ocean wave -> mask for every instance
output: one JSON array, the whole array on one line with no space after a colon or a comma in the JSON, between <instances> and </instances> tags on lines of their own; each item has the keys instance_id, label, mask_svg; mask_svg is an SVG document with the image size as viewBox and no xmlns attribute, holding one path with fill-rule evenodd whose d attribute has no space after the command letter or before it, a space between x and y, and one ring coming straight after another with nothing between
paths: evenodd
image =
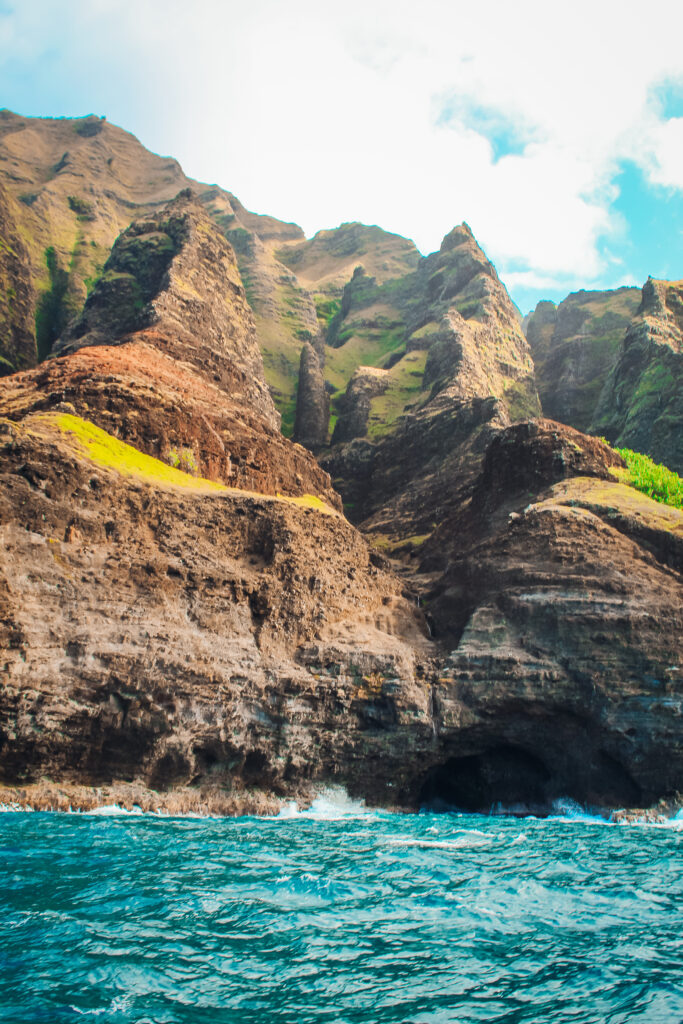
<instances>
[{"instance_id":1,"label":"ocean wave","mask_svg":"<svg viewBox=\"0 0 683 1024\"><path fill-rule=\"evenodd\" d=\"M411 839L400 838L387 840L387 845L395 847L414 847L428 849L436 849L451 850L470 849L480 847L487 847L493 842L495 837L489 836L484 839L463 837L457 839L447 840L429 840L417 838Z\"/></svg>"},{"instance_id":2,"label":"ocean wave","mask_svg":"<svg viewBox=\"0 0 683 1024\"><path fill-rule=\"evenodd\" d=\"M145 812L139 806L135 805L130 809L122 807L114 803L114 804L99 806L86 811L80 812L85 815L92 816L107 817L130 816L142 816ZM147 812L150 813L159 813L157 812Z\"/></svg>"},{"instance_id":3,"label":"ocean wave","mask_svg":"<svg viewBox=\"0 0 683 1024\"><path fill-rule=\"evenodd\" d=\"M300 809L295 801L284 805L274 820L285 820L302 818L323 820L327 821L348 818L365 818L374 816L378 813L375 809L368 808L364 801L351 798L342 786L332 786L321 788L309 807Z\"/></svg>"}]
</instances>

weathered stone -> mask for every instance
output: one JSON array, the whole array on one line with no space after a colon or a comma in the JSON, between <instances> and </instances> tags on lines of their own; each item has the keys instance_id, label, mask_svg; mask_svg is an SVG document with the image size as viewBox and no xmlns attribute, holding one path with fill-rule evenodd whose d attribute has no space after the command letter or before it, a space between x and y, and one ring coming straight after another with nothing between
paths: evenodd
<instances>
[{"instance_id":1,"label":"weathered stone","mask_svg":"<svg viewBox=\"0 0 683 1024\"><path fill-rule=\"evenodd\" d=\"M319 354L307 341L302 347L300 363L295 425L293 439L315 453L327 444L330 402L323 375Z\"/></svg>"},{"instance_id":2,"label":"weathered stone","mask_svg":"<svg viewBox=\"0 0 683 1024\"><path fill-rule=\"evenodd\" d=\"M643 288L641 304L625 336L615 363L605 383L590 428L592 432L606 436L611 443L645 453L679 473L683 473L683 433L680 426L683 421L683 282L671 282L649 279Z\"/></svg>"},{"instance_id":3,"label":"weathered stone","mask_svg":"<svg viewBox=\"0 0 683 1024\"><path fill-rule=\"evenodd\" d=\"M37 360L37 354L34 329L35 297L28 252L18 230L12 202L0 183L0 376L34 365Z\"/></svg>"}]
</instances>

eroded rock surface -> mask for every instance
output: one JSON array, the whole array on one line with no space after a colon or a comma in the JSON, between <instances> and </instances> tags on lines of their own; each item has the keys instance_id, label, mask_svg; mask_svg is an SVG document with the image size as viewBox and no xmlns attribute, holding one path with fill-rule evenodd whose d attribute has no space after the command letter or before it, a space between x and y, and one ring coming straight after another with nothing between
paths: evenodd
<instances>
[{"instance_id":1,"label":"eroded rock surface","mask_svg":"<svg viewBox=\"0 0 683 1024\"><path fill-rule=\"evenodd\" d=\"M679 473L683 472L683 433L680 428L683 417L683 282L672 282L649 279L643 288L641 304L623 340L616 362L604 385L590 431L605 435L610 442L642 452Z\"/></svg>"},{"instance_id":2,"label":"eroded rock surface","mask_svg":"<svg viewBox=\"0 0 683 1024\"><path fill-rule=\"evenodd\" d=\"M0 155L30 243L28 257L41 289L58 287L49 341L59 326L61 356L0 380L0 778L13 800L60 808L116 801L179 811L272 812L286 799L310 800L316 786L336 781L375 804L414 809L425 803L487 811L494 802L544 812L561 796L605 807L673 806L682 787L683 514L626 487L620 458L600 440L540 419L530 351L506 291L465 224L447 234L439 252L422 260L408 241L362 225L347 225L307 243L297 226L250 214L228 192L201 186L201 207L187 194L160 208L188 179L98 117L38 125L4 112L0 117ZM612 379L621 440L637 420L676 448L671 423L681 423L675 389L651 374L680 353L679 286L652 281ZM335 387L336 443L324 459L365 537L346 521L329 475L305 448L283 438L266 380L293 426L295 361L302 368L297 436L313 447L327 438L327 391ZM65 216L51 264L45 256L55 209ZM21 278L22 260L1 263L0 272ZM135 214L106 261L95 261ZM91 193L74 189L90 164ZM52 160L66 132L70 146Z\"/></svg>"},{"instance_id":3,"label":"eroded rock surface","mask_svg":"<svg viewBox=\"0 0 683 1024\"><path fill-rule=\"evenodd\" d=\"M329 412L330 402L321 364L321 354L310 343L305 342L301 352L294 433L294 440L315 452L326 446L328 439Z\"/></svg>"},{"instance_id":4,"label":"eroded rock surface","mask_svg":"<svg viewBox=\"0 0 683 1024\"><path fill-rule=\"evenodd\" d=\"M0 376L35 364L36 358L36 345L33 327L35 311L35 297L28 252L17 226L16 214L11 199L0 183Z\"/></svg>"},{"instance_id":5,"label":"eroded rock surface","mask_svg":"<svg viewBox=\"0 0 683 1024\"><path fill-rule=\"evenodd\" d=\"M173 359L191 364L203 375L276 428L280 421L266 384L252 316L238 272L233 250L189 191L182 193L155 216L136 221L119 237L79 320L54 346L58 356L91 345L110 344L128 339L137 332L145 331L145 340Z\"/></svg>"},{"instance_id":6,"label":"eroded rock surface","mask_svg":"<svg viewBox=\"0 0 683 1024\"><path fill-rule=\"evenodd\" d=\"M309 799L315 783L338 782L374 803L414 808L424 801L485 809L495 800L544 810L556 796L569 796L601 805L643 806L678 789L681 769L681 550L683 514L654 504L608 477L615 457L597 441L548 423L502 435L459 513L443 523L422 555L428 622L402 583L344 519L270 498L164 485L99 465L60 424L60 410L3 422L1 531L3 685L0 712L2 782L59 803L60 780L73 803L93 801L92 786L127 800L144 790L145 805L232 810L275 808L281 798ZM510 466L528 466L518 478Z\"/></svg>"},{"instance_id":7,"label":"eroded rock surface","mask_svg":"<svg viewBox=\"0 0 683 1024\"><path fill-rule=\"evenodd\" d=\"M585 431L590 428L601 391L617 357L625 332L637 310L640 300L640 289L625 287L619 289L603 291L579 291L571 294L557 306L549 302L540 302L526 323L526 334L534 359L536 380L544 416Z\"/></svg>"}]
</instances>

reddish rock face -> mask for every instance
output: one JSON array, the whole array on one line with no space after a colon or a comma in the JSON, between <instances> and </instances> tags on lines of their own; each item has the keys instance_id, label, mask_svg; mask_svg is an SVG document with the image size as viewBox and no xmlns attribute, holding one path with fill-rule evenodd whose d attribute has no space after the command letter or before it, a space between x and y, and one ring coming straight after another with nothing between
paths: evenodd
<instances>
[{"instance_id":1,"label":"reddish rock face","mask_svg":"<svg viewBox=\"0 0 683 1024\"><path fill-rule=\"evenodd\" d=\"M231 248L188 189L155 215L135 222L117 239L100 278L85 305L82 316L55 345L55 354L65 354L87 346L118 344L143 331L146 342L174 360L192 365L199 375L217 385L219 389L274 427L279 427L279 418L267 388L252 316Z\"/></svg>"},{"instance_id":2,"label":"reddish rock face","mask_svg":"<svg viewBox=\"0 0 683 1024\"><path fill-rule=\"evenodd\" d=\"M315 494L340 510L340 498L332 488L328 474L322 470L308 451L289 442L247 403L210 381L191 365L174 360L153 346L157 339L153 331L139 331L121 345L86 347L68 356L49 360L33 370L6 378L0 385L2 414L16 421L35 410L50 410L67 401L79 415L152 456L168 462L170 452L190 449L199 475L236 487L271 494L281 491L290 495Z\"/></svg>"}]
</instances>

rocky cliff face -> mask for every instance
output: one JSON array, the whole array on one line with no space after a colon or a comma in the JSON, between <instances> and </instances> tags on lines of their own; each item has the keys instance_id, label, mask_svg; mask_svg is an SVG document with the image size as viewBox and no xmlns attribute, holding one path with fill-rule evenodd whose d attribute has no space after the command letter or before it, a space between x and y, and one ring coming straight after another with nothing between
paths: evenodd
<instances>
[{"instance_id":1,"label":"rocky cliff face","mask_svg":"<svg viewBox=\"0 0 683 1024\"><path fill-rule=\"evenodd\" d=\"M0 183L0 374L10 373L34 364L36 360L36 346L33 328L33 320L35 312L35 298L28 253L17 227L14 204Z\"/></svg>"},{"instance_id":2,"label":"rocky cliff face","mask_svg":"<svg viewBox=\"0 0 683 1024\"><path fill-rule=\"evenodd\" d=\"M536 380L544 415L584 431L590 428L601 391L616 359L625 332L640 303L640 290L635 288L621 288L611 291L580 291L570 295L556 308L553 303L541 302L527 320L526 335L534 358Z\"/></svg>"},{"instance_id":3,"label":"rocky cliff face","mask_svg":"<svg viewBox=\"0 0 683 1024\"><path fill-rule=\"evenodd\" d=\"M51 409L63 401L71 404L74 412L151 455L226 484L273 494L280 490L289 495L315 494L338 508L339 498L331 489L328 476L307 452L286 442L278 429L278 417L265 382L251 311L247 305L232 251L219 231L190 196L182 195L156 214L136 222L120 237L80 319L60 344L61 357L49 359L34 370L7 378L3 395L4 414L16 421L39 409Z\"/></svg>"},{"instance_id":4,"label":"rocky cliff face","mask_svg":"<svg viewBox=\"0 0 683 1024\"><path fill-rule=\"evenodd\" d=\"M395 305L401 311L403 338L385 369L360 371L337 406L339 416L332 441L355 439L350 445L336 447L322 460L341 492L353 519L377 535L380 542L394 545L409 537L425 539L471 473L476 471L483 452L494 431L517 419L538 414L539 406L533 378L533 363L516 312L496 274L465 224L446 235L440 251L421 261L413 275L392 284ZM357 276L346 291L346 322L377 302L376 283ZM371 375L373 387L365 386L365 375Z\"/></svg>"},{"instance_id":5,"label":"rocky cliff face","mask_svg":"<svg viewBox=\"0 0 683 1024\"><path fill-rule=\"evenodd\" d=\"M302 337L314 337L319 328L315 305L293 275L272 253L283 244L304 239L300 227L248 212L230 192L193 181L185 175L177 161L151 153L129 133L97 117L67 119L27 118L0 110L0 178L14 203L16 223L27 248L30 279L37 296L27 329L34 335L28 365L49 354L55 342L81 313L89 291L100 276L116 237L135 220L155 213L182 190L191 188L235 249L256 317L268 384L285 419L286 433L291 433L294 415L294 398Z\"/></svg>"},{"instance_id":6,"label":"rocky cliff face","mask_svg":"<svg viewBox=\"0 0 683 1024\"><path fill-rule=\"evenodd\" d=\"M679 787L680 729L681 549L681 512L661 506L657 511L632 490L608 479L613 456L596 442L552 423L510 426L489 447L481 476L473 488L471 503L443 522L425 547L422 569L439 570L438 582L428 599L436 633L444 631L453 647L443 674L458 681L454 690L475 714L463 718L461 707L443 704L444 721L458 722L463 731L447 769L439 768L429 780L429 793L447 801L456 793L471 792L472 804L482 804L481 793L511 801L526 787L538 797L567 788L589 803L595 802L597 779L607 803L628 805L648 802L661 781L661 750L669 750L674 762L664 770L671 788ZM540 721L555 723L543 740L537 730Z\"/></svg>"},{"instance_id":7,"label":"rocky cliff face","mask_svg":"<svg viewBox=\"0 0 683 1024\"><path fill-rule=\"evenodd\" d=\"M650 278L643 288L641 304L623 340L617 359L606 381L593 417L591 432L603 434L613 443L645 453L679 473L683 472L683 438L680 427L683 415L683 282L656 281Z\"/></svg>"},{"instance_id":8,"label":"rocky cliff face","mask_svg":"<svg viewBox=\"0 0 683 1024\"><path fill-rule=\"evenodd\" d=\"M2 440L2 529L0 603L4 658L0 715L2 780L15 798L91 805L98 787L125 803L220 810L275 809L283 798L309 799L315 783L336 781L374 802L409 808L425 802L487 810L496 799L543 811L556 796L569 796L600 805L644 805L678 788L683 756L680 731L681 547L683 517L607 479L614 457L600 443L550 424L506 432L489 455L467 503L445 521L424 555L424 571L434 583L427 596L434 637L397 577L381 568L358 533L338 516L257 495L212 490L200 480L163 480L158 463L122 473L126 460L102 462L96 447L82 444L69 415L58 410L4 423Z\"/></svg>"},{"instance_id":9,"label":"rocky cliff face","mask_svg":"<svg viewBox=\"0 0 683 1024\"><path fill-rule=\"evenodd\" d=\"M272 426L277 427L280 421L265 383L262 362L251 313L238 272L233 251L190 192L183 192L159 213L135 222L119 237L79 319L55 345L55 353L62 354L90 345L112 344L144 331L145 340L176 360L192 364L200 373L262 416Z\"/></svg>"},{"instance_id":10,"label":"rocky cliff face","mask_svg":"<svg viewBox=\"0 0 683 1024\"><path fill-rule=\"evenodd\" d=\"M314 294L340 296L344 286L351 278L357 266L362 266L366 274L380 283L405 276L415 268L421 257L413 242L398 235L387 232L378 227L353 222L343 224L338 228L320 231L310 240L301 239L292 241L278 250L278 256L295 274L304 287Z\"/></svg>"},{"instance_id":11,"label":"rocky cliff face","mask_svg":"<svg viewBox=\"0 0 683 1024\"><path fill-rule=\"evenodd\" d=\"M415 809L424 803L486 811L496 801L545 812L560 795L602 806L645 806L682 788L683 511L654 503L624 484L621 459L599 440L539 418L530 352L508 295L465 224L446 236L439 252L421 260L405 240L354 224L305 242L297 226L247 213L230 194L214 188L154 206L148 188L177 186L182 172L147 153L144 189L133 163L125 164L140 204L69 318L58 303L59 355L0 380L0 779L3 799L61 807L116 801L177 810L273 811L286 799L309 800L318 784L338 781L375 804ZM56 237L51 210L91 159L94 209L67 206L85 233L104 229L111 151L130 156L130 138L95 118L39 126L2 115L0 149L17 191L34 175L36 198L19 204L29 212L43 203L41 244ZM652 281L610 381L619 415L651 394L651 367L680 356L680 288ZM327 391L334 386L335 443L324 459L365 537L346 520L328 474L307 450L281 436L271 393L281 373L280 403L293 415L292 352L300 369L297 437L314 447L327 437ZM655 435L680 410L661 381L658 402L644 402ZM63 295L75 295L78 261L61 277L65 248L56 246L52 273ZM67 131L74 144L46 175L45 160ZM561 320L548 309L536 324L542 342ZM1 257L0 268L21 279L23 263Z\"/></svg>"}]
</instances>

